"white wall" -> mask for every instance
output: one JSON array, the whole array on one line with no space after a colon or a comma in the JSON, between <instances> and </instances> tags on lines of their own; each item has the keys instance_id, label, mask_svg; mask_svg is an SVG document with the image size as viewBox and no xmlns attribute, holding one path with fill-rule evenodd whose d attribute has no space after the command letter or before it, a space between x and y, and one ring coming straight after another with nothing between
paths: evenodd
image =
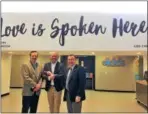
<instances>
[{"instance_id":1,"label":"white wall","mask_svg":"<svg viewBox=\"0 0 148 114\"><path fill-rule=\"evenodd\" d=\"M2 54L1 63L1 72L2 70L1 77L1 93L2 95L10 92L10 83L11 69L11 57L13 56L6 54Z\"/></svg>"},{"instance_id":2,"label":"white wall","mask_svg":"<svg viewBox=\"0 0 148 114\"><path fill-rule=\"evenodd\" d=\"M11 50L22 51L30 50L51 51L90 51L92 50L97 51L126 51L124 50L133 51L146 51L147 49L146 47L136 48L135 47L136 44L141 45L146 45L147 40L147 36L146 32L144 33L139 32L134 38L130 33L123 32L123 36L119 36L119 30L117 30L117 33L116 38L113 38L113 28L116 28L113 23L113 19L115 18L117 19L117 23L119 23L120 19L124 19L123 20L124 25L126 21L129 21L130 25L133 23L137 24L137 27L135 32L137 32L141 22L144 21L146 23L144 28L146 28L147 21L147 16L142 14L117 14L101 13L97 13L93 12L95 13L3 13L2 16L3 20L2 27L2 35L4 35L6 26L9 26L14 27L12 25L20 25L20 27L22 23L25 23L25 27L23 28L27 29L26 33L22 35L20 32L15 38L11 35L6 37L2 37L3 43L4 41L3 45L10 45L9 49L6 47L1 49L11 51ZM104 35L99 31L97 35L89 33L85 35L84 31L81 33L83 34L81 37L80 31L76 31L76 35L72 36L70 29L73 26L80 30L83 30L82 28L83 25L86 24L86 30L89 30L90 23L91 23L94 22L94 25L93 30L95 30L95 26L102 26L103 30L103 32L106 27L106 31ZM34 23L35 23L36 30L39 24L43 24L43 28L47 29L44 31L42 36L37 36L32 35L33 22ZM66 30L64 29L69 30L67 34L68 35L63 36L65 39L65 43L62 47L60 43L62 40L60 35L64 35L61 29ZM56 32L59 34L54 38L51 38L51 33L55 32L56 30L51 27L52 23L54 27L56 26L58 27L60 31ZM83 22L81 20L81 16L85 16L83 18L84 20L82 25L79 23ZM68 25L65 23L69 23L69 28L66 27L65 29L62 27ZM58 18L59 22L59 23L53 20L57 18ZM75 31L74 29L71 30ZM33 43L33 48L32 46Z\"/></svg>"}]
</instances>

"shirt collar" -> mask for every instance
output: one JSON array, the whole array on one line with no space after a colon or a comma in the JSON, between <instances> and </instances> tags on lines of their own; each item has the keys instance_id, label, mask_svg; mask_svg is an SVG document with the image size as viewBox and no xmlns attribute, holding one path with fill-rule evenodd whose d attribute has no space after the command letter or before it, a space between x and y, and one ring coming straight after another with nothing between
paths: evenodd
<instances>
[{"instance_id":1,"label":"shirt collar","mask_svg":"<svg viewBox=\"0 0 148 114\"><path fill-rule=\"evenodd\" d=\"M38 67L38 63L37 62L33 63L30 61L30 62L34 69L36 69Z\"/></svg>"},{"instance_id":2,"label":"shirt collar","mask_svg":"<svg viewBox=\"0 0 148 114\"><path fill-rule=\"evenodd\" d=\"M75 66L74 64L71 68L73 70Z\"/></svg>"},{"instance_id":3,"label":"shirt collar","mask_svg":"<svg viewBox=\"0 0 148 114\"><path fill-rule=\"evenodd\" d=\"M29 62L33 65L37 65L38 63L37 62L33 63L31 61Z\"/></svg>"},{"instance_id":4,"label":"shirt collar","mask_svg":"<svg viewBox=\"0 0 148 114\"><path fill-rule=\"evenodd\" d=\"M56 65L57 63L57 61L54 63L51 62L52 65Z\"/></svg>"}]
</instances>

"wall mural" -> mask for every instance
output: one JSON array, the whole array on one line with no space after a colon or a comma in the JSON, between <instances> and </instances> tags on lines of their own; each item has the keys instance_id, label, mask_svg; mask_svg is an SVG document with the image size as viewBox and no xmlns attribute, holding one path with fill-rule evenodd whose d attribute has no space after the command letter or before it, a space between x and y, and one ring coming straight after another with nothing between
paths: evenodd
<instances>
[{"instance_id":1,"label":"wall mural","mask_svg":"<svg viewBox=\"0 0 148 114\"><path fill-rule=\"evenodd\" d=\"M110 67L121 67L125 66L125 61L120 57L114 57L110 58L108 57L101 63L105 66Z\"/></svg>"}]
</instances>

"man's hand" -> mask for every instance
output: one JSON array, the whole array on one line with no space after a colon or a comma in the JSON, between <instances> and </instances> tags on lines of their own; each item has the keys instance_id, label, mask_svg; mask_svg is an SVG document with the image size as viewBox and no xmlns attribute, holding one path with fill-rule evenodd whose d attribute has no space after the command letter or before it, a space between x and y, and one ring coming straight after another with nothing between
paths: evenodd
<instances>
[{"instance_id":1,"label":"man's hand","mask_svg":"<svg viewBox=\"0 0 148 114\"><path fill-rule=\"evenodd\" d=\"M38 85L37 83L33 91L35 92L39 90L40 90L41 86L40 82Z\"/></svg>"},{"instance_id":2,"label":"man's hand","mask_svg":"<svg viewBox=\"0 0 148 114\"><path fill-rule=\"evenodd\" d=\"M52 73L49 71L46 72L49 77Z\"/></svg>"},{"instance_id":3,"label":"man's hand","mask_svg":"<svg viewBox=\"0 0 148 114\"><path fill-rule=\"evenodd\" d=\"M46 72L48 76L48 80L54 80L55 76L52 72L48 71Z\"/></svg>"},{"instance_id":4,"label":"man's hand","mask_svg":"<svg viewBox=\"0 0 148 114\"><path fill-rule=\"evenodd\" d=\"M51 80L54 80L55 76L52 72L50 75L51 76L49 76Z\"/></svg>"},{"instance_id":5,"label":"man's hand","mask_svg":"<svg viewBox=\"0 0 148 114\"><path fill-rule=\"evenodd\" d=\"M76 103L77 101L77 103L81 101L81 97L80 96L76 96L75 101Z\"/></svg>"}]
</instances>

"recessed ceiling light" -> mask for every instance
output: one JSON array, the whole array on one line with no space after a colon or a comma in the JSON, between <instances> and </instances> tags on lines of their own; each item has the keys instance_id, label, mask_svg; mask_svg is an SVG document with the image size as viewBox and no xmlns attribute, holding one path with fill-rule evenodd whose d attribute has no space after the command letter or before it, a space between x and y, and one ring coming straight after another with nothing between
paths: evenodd
<instances>
[{"instance_id":1,"label":"recessed ceiling light","mask_svg":"<svg viewBox=\"0 0 148 114\"><path fill-rule=\"evenodd\" d=\"M12 52L9 52L7 53L12 54Z\"/></svg>"},{"instance_id":2,"label":"recessed ceiling light","mask_svg":"<svg viewBox=\"0 0 148 114\"><path fill-rule=\"evenodd\" d=\"M96 53L92 52L92 56L93 55Z\"/></svg>"},{"instance_id":3,"label":"recessed ceiling light","mask_svg":"<svg viewBox=\"0 0 148 114\"><path fill-rule=\"evenodd\" d=\"M141 55L141 52L138 52L137 55Z\"/></svg>"}]
</instances>

